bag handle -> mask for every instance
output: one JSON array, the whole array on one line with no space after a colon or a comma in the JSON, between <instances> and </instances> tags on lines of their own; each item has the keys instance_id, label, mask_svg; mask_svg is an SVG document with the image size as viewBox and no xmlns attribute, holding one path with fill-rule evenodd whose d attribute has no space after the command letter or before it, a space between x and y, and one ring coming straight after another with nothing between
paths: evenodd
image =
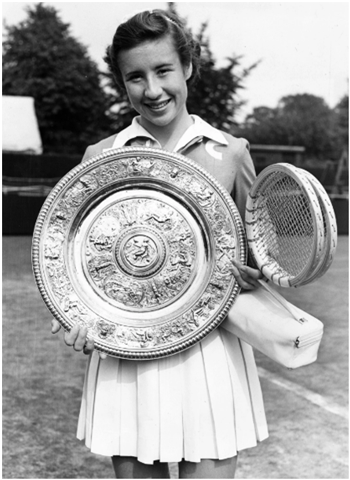
<instances>
[{"instance_id":1,"label":"bag handle","mask_svg":"<svg viewBox=\"0 0 350 480\"><path fill-rule=\"evenodd\" d=\"M290 303L281 295L269 285L268 285L267 281L261 280L261 279L257 281L263 286L266 290L283 306L288 310L295 320L302 324L306 322L306 319L300 316L300 315L296 308Z\"/></svg>"}]
</instances>

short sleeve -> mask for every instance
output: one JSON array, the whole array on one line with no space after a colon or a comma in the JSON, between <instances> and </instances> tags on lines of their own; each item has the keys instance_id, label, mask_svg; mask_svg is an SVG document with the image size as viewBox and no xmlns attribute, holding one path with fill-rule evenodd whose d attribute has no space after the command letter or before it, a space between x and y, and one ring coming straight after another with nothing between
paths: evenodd
<instances>
[{"instance_id":1,"label":"short sleeve","mask_svg":"<svg viewBox=\"0 0 350 480\"><path fill-rule=\"evenodd\" d=\"M246 200L252 184L256 178L256 174L254 164L250 154L249 145L248 141L244 139L240 139L241 143L240 148L237 152L234 160L236 164L236 173L232 190L231 195L238 209L244 222Z\"/></svg>"},{"instance_id":2,"label":"short sleeve","mask_svg":"<svg viewBox=\"0 0 350 480\"><path fill-rule=\"evenodd\" d=\"M106 149L106 150L112 148L116 135L112 135L112 136L102 140L96 144L87 147L87 148L82 159L82 162L92 157L101 153Z\"/></svg>"},{"instance_id":3,"label":"short sleeve","mask_svg":"<svg viewBox=\"0 0 350 480\"><path fill-rule=\"evenodd\" d=\"M89 158L93 157L95 153L94 154L94 150L95 150L93 146L89 146L85 151L84 155L82 159L82 162L88 159Z\"/></svg>"}]
</instances>

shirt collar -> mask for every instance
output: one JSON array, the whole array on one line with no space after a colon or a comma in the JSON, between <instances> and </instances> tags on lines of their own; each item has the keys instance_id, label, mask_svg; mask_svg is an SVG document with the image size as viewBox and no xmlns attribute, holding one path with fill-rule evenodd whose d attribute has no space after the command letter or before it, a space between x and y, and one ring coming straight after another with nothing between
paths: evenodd
<instances>
[{"instance_id":1,"label":"shirt collar","mask_svg":"<svg viewBox=\"0 0 350 480\"><path fill-rule=\"evenodd\" d=\"M198 138L205 137L219 144L227 145L228 143L222 132L213 127L196 115L191 115L193 123L185 132L175 147L174 152L176 152L182 149L189 143ZM149 146L161 148L160 144L139 122L139 117L134 117L134 118L130 126L118 133L115 139L112 147L113 149L122 147L131 141L137 139L137 138L144 139L144 146Z\"/></svg>"},{"instance_id":2,"label":"shirt collar","mask_svg":"<svg viewBox=\"0 0 350 480\"><path fill-rule=\"evenodd\" d=\"M150 146L155 142L160 146L159 142L145 129L141 125L138 120L139 117L134 117L132 121L131 125L126 128L119 133L117 135L114 141L112 148L119 148L125 146L129 142L134 139L141 137L141 138L145 138L145 146Z\"/></svg>"}]
</instances>

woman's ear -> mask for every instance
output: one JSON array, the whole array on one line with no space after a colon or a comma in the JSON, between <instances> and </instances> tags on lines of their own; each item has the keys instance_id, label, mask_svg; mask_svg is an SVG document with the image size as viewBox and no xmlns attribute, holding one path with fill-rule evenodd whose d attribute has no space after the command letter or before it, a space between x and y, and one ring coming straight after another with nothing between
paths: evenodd
<instances>
[{"instance_id":1,"label":"woman's ear","mask_svg":"<svg viewBox=\"0 0 350 480\"><path fill-rule=\"evenodd\" d=\"M192 62L189 66L185 67L185 72L184 70L185 76L185 80L187 81L191 77L193 70Z\"/></svg>"}]
</instances>

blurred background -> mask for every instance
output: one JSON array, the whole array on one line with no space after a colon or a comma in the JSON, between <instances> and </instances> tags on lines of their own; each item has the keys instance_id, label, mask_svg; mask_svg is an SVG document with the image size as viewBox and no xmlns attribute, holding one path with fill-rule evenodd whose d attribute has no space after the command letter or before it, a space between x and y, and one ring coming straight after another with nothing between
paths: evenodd
<instances>
[{"instance_id":1,"label":"blurred background","mask_svg":"<svg viewBox=\"0 0 350 480\"><path fill-rule=\"evenodd\" d=\"M3 234L31 234L40 208L49 191L63 175L79 162L87 146L124 128L135 114L124 95L117 91L103 60L104 54L119 23L136 12L148 8L173 9L179 13L202 44L203 60L201 80L189 92L189 111L199 115L214 126L249 140L257 172L270 163L289 162L310 170L325 186L333 201L341 233L348 233L348 3L326 2L259 3L255 2L158 2L101 2L3 2L3 75L2 79L3 145Z\"/></svg>"},{"instance_id":2,"label":"blurred background","mask_svg":"<svg viewBox=\"0 0 350 480\"><path fill-rule=\"evenodd\" d=\"M326 328L316 363L296 370L287 370L256 351L256 359L263 392L270 437L257 448L241 451L236 478L348 478L348 292L348 30L349 2L113 2L2 2L3 29L2 112L3 188L2 192L3 308L3 433L2 478L114 478L110 458L92 455L75 437L86 359L64 345L62 334L50 335L51 316L36 287L31 270L31 240L36 219L47 196L59 179L80 162L87 146L124 128L134 115L125 97L116 90L102 58L118 24L139 10L160 8L178 11L201 42L203 53L202 77L189 96L189 111L199 115L213 125L234 135L248 138L257 173L271 163L288 162L308 170L320 180L331 198L337 218L339 237L335 259L327 275L301 289L283 289L287 299L321 320ZM178 475L174 466L172 478Z\"/></svg>"}]
</instances>

